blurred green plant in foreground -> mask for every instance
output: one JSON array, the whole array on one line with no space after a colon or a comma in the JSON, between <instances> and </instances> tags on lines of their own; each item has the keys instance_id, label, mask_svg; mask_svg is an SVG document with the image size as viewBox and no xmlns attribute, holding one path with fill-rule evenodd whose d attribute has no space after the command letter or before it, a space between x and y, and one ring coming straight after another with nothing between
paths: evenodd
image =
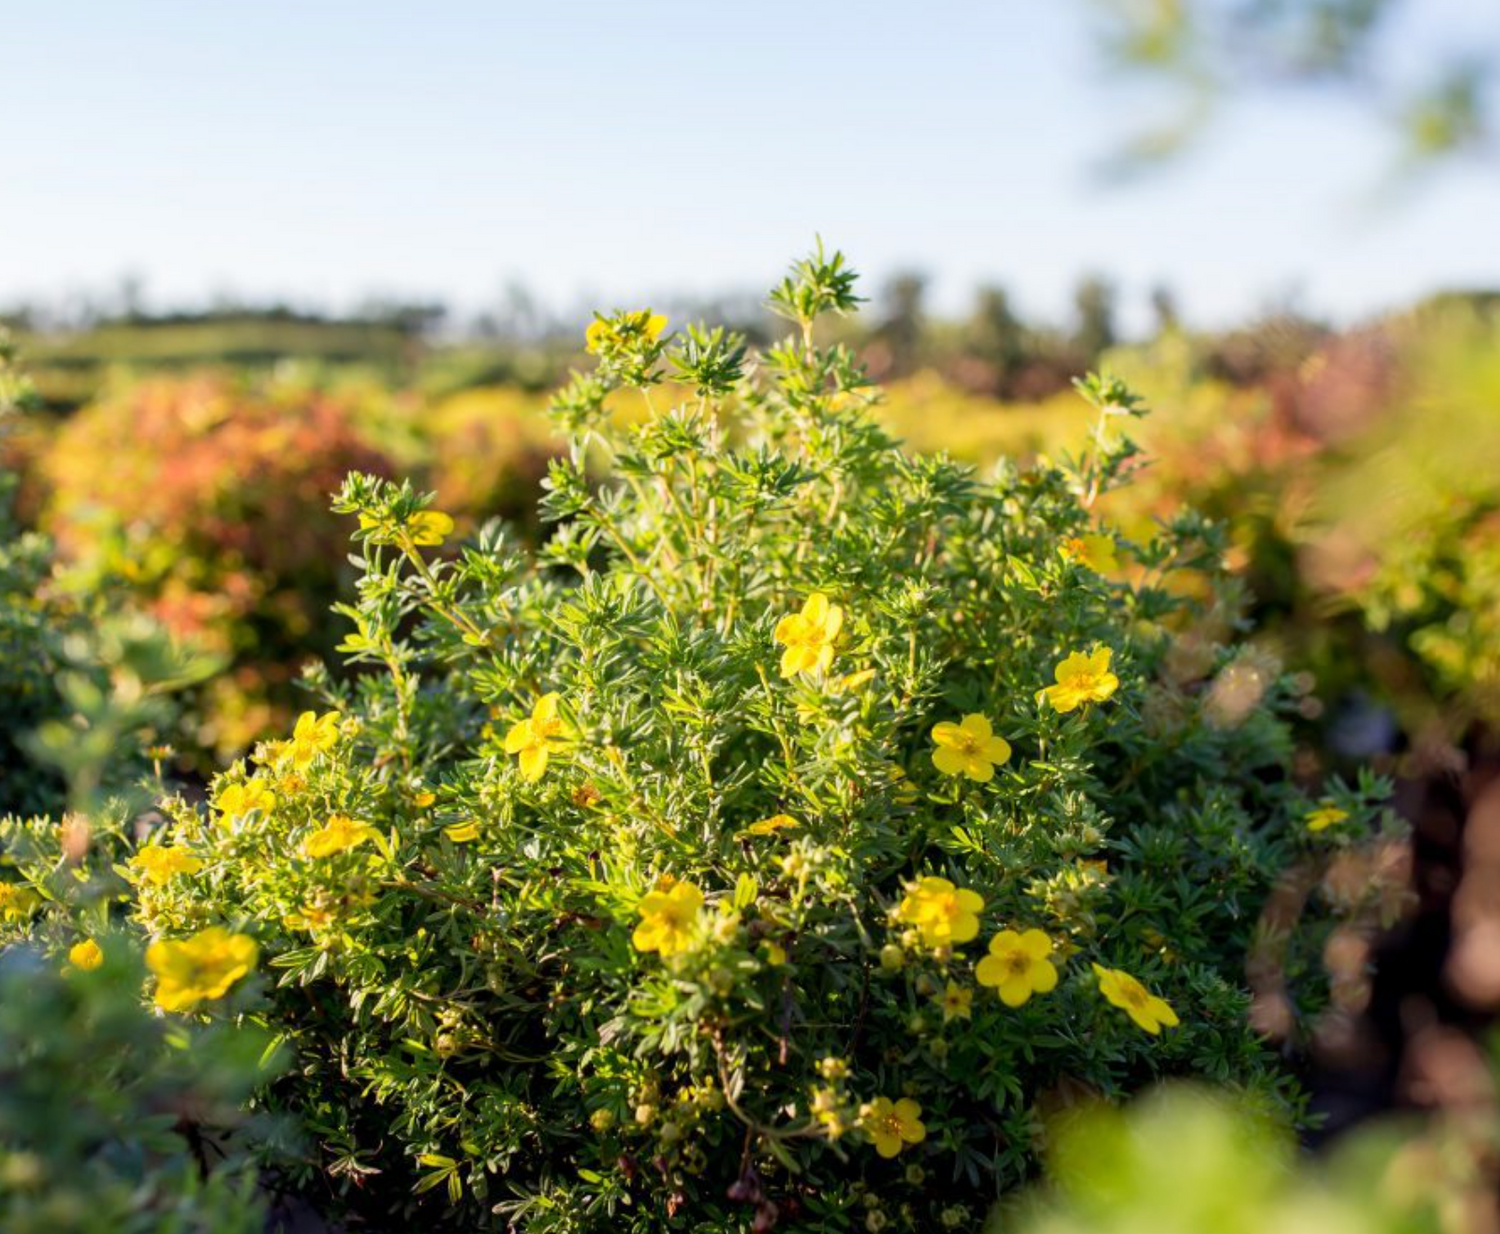
<instances>
[{"instance_id":1,"label":"blurred green plant in foreground","mask_svg":"<svg viewBox=\"0 0 1500 1234\"><path fill-rule=\"evenodd\" d=\"M1166 1087L1144 1096L1128 1107L1082 1106L1053 1118L1046 1184L995 1210L987 1234L1486 1234L1496 1228L1494 1154L1500 1129L1492 1114L1477 1122L1445 1115L1425 1121L1411 1120L1362 1130L1339 1144L1325 1159L1300 1157L1290 1134L1270 1116L1218 1091L1187 1087Z\"/></svg>"}]
</instances>

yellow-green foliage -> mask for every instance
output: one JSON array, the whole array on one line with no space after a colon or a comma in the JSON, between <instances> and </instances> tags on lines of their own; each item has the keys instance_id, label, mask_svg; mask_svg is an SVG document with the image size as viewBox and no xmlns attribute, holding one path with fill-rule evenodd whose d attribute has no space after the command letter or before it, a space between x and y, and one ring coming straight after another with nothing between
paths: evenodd
<instances>
[{"instance_id":1,"label":"yellow-green foliage","mask_svg":"<svg viewBox=\"0 0 1500 1234\"><path fill-rule=\"evenodd\" d=\"M1500 459L1500 314L1454 305L1419 314L1395 327L1402 342L1403 373L1392 410L1329 458L1320 473L1316 500L1301 538L1314 584L1358 604L1373 625L1400 633L1432 673L1441 696L1459 703L1465 715L1500 725L1500 471L1492 462Z\"/></svg>"},{"instance_id":2,"label":"yellow-green foliage","mask_svg":"<svg viewBox=\"0 0 1500 1234\"><path fill-rule=\"evenodd\" d=\"M1295 1234L1446 1234L1483 1228L1475 1219L1493 1205L1482 1163L1493 1150L1493 1129L1483 1127L1484 1116L1435 1120L1427 1127L1365 1129L1341 1145L1330 1161L1298 1160L1290 1134L1274 1118L1218 1093L1176 1086L1156 1091L1124 1110L1089 1104L1057 1114L1049 1128L1048 1189L1040 1188L995 1216L989 1234Z\"/></svg>"}]
</instances>

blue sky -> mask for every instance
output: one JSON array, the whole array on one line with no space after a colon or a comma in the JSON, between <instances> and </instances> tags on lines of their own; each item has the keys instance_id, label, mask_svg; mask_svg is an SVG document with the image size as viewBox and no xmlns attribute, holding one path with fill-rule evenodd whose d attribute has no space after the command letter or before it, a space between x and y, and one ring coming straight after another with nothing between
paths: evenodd
<instances>
[{"instance_id":1,"label":"blue sky","mask_svg":"<svg viewBox=\"0 0 1500 1234\"><path fill-rule=\"evenodd\" d=\"M1137 315L1153 282L1168 282L1194 320L1220 323L1286 300L1348 319L1445 285L1500 285L1500 168L1451 167L1396 201L1378 192L1393 155L1382 131L1349 99L1302 93L1228 112L1202 151L1165 172L1121 186L1093 172L1162 100L1104 73L1078 0L893 3L520 4L450 0L413 4L261 0L257 4L50 2L6 6L0 114L7 118L0 176L0 303L102 290L134 272L158 307L228 292L339 308L372 294L444 297L469 310L496 302L506 281L519 279L557 307L766 287L819 231L874 278L913 266L931 273L940 306L958 308L978 281L1002 281L1029 312L1059 317L1081 272L1109 273ZM1458 12L1466 0L1420 0L1429 13Z\"/></svg>"}]
</instances>

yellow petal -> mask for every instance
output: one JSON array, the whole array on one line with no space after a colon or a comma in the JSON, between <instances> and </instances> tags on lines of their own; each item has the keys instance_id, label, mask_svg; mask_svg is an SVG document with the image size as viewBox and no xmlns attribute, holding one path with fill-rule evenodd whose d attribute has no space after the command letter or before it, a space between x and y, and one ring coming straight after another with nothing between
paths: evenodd
<instances>
[{"instance_id":1,"label":"yellow petal","mask_svg":"<svg viewBox=\"0 0 1500 1234\"><path fill-rule=\"evenodd\" d=\"M984 716L980 714L968 714L963 717L960 727L964 732L982 742L987 742L992 735L992 727L990 721Z\"/></svg>"},{"instance_id":2,"label":"yellow petal","mask_svg":"<svg viewBox=\"0 0 1500 1234\"><path fill-rule=\"evenodd\" d=\"M1012 976L1000 983L998 988L998 992L1001 999L1007 1006L1015 1008L1025 1004L1030 999L1032 992L1032 984L1023 976Z\"/></svg>"},{"instance_id":3,"label":"yellow petal","mask_svg":"<svg viewBox=\"0 0 1500 1234\"><path fill-rule=\"evenodd\" d=\"M964 772L969 779L980 783L989 783L993 778L994 772L993 765L978 755L967 757L964 761Z\"/></svg>"},{"instance_id":4,"label":"yellow petal","mask_svg":"<svg viewBox=\"0 0 1500 1234\"><path fill-rule=\"evenodd\" d=\"M1058 983L1059 977L1057 970L1050 961L1043 959L1032 963L1027 976L1034 992L1044 994L1052 991Z\"/></svg>"},{"instance_id":5,"label":"yellow petal","mask_svg":"<svg viewBox=\"0 0 1500 1234\"><path fill-rule=\"evenodd\" d=\"M963 732L960 726L952 722L944 721L935 725L931 731L931 738L938 745L944 747L951 747L956 745L962 740Z\"/></svg>"},{"instance_id":6,"label":"yellow petal","mask_svg":"<svg viewBox=\"0 0 1500 1234\"><path fill-rule=\"evenodd\" d=\"M991 737L983 749L983 756L992 762L998 764L1002 764L1008 761L1012 754L1011 746L1003 737Z\"/></svg>"},{"instance_id":7,"label":"yellow petal","mask_svg":"<svg viewBox=\"0 0 1500 1234\"><path fill-rule=\"evenodd\" d=\"M523 778L531 783L537 780L545 773L549 758L549 752L544 745L529 746L520 752L519 764Z\"/></svg>"}]
</instances>

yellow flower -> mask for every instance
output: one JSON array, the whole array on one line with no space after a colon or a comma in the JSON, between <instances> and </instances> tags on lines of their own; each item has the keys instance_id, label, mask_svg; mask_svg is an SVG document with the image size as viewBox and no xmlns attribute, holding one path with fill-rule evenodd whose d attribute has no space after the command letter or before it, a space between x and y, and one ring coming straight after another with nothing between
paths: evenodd
<instances>
[{"instance_id":1,"label":"yellow flower","mask_svg":"<svg viewBox=\"0 0 1500 1234\"><path fill-rule=\"evenodd\" d=\"M315 933L325 930L332 924L335 918L332 909L305 902L299 911L284 915L282 919L284 925L289 929L305 930Z\"/></svg>"},{"instance_id":2,"label":"yellow flower","mask_svg":"<svg viewBox=\"0 0 1500 1234\"><path fill-rule=\"evenodd\" d=\"M989 953L976 965L976 978L982 986L997 988L1000 998L1008 1007L1020 1007L1035 993L1042 994L1052 991L1058 983L1058 972L1050 960L1053 944L1046 934L1034 928L1020 933L1007 929L999 932L989 942Z\"/></svg>"},{"instance_id":3,"label":"yellow flower","mask_svg":"<svg viewBox=\"0 0 1500 1234\"><path fill-rule=\"evenodd\" d=\"M1338 807L1329 802L1323 802L1319 807L1308 814L1305 821L1309 831L1318 832L1345 820L1349 817L1349 812Z\"/></svg>"},{"instance_id":4,"label":"yellow flower","mask_svg":"<svg viewBox=\"0 0 1500 1234\"><path fill-rule=\"evenodd\" d=\"M81 970L94 970L103 964L103 951L94 939L85 939L71 946L68 952L68 961L75 968Z\"/></svg>"},{"instance_id":5,"label":"yellow flower","mask_svg":"<svg viewBox=\"0 0 1500 1234\"><path fill-rule=\"evenodd\" d=\"M41 905L41 897L32 889L9 883L0 883L0 918L21 921L27 920Z\"/></svg>"},{"instance_id":6,"label":"yellow flower","mask_svg":"<svg viewBox=\"0 0 1500 1234\"><path fill-rule=\"evenodd\" d=\"M364 514L359 515L359 525L365 529L378 529L372 540L379 543L389 543L403 533L415 546L434 546L442 544L446 536L452 533L455 525L451 515L438 511L418 511L408 516L403 524L399 526L392 520Z\"/></svg>"},{"instance_id":7,"label":"yellow flower","mask_svg":"<svg viewBox=\"0 0 1500 1234\"><path fill-rule=\"evenodd\" d=\"M554 692L544 696L537 701L529 718L513 725L507 733L503 747L507 753L518 754L522 776L527 781L534 782L544 774L551 752L563 748L564 721L557 714L560 695Z\"/></svg>"},{"instance_id":8,"label":"yellow flower","mask_svg":"<svg viewBox=\"0 0 1500 1234\"><path fill-rule=\"evenodd\" d=\"M479 835L479 823L472 819L445 828L444 833L451 842L458 843L466 843L477 839Z\"/></svg>"},{"instance_id":9,"label":"yellow flower","mask_svg":"<svg viewBox=\"0 0 1500 1234\"><path fill-rule=\"evenodd\" d=\"M878 1154L883 1158L895 1158L906 1144L918 1144L926 1138L926 1128L920 1120L921 1106L912 1099L903 1098L893 1103L889 1098L881 1097L861 1106L859 1127L872 1141Z\"/></svg>"},{"instance_id":10,"label":"yellow flower","mask_svg":"<svg viewBox=\"0 0 1500 1234\"><path fill-rule=\"evenodd\" d=\"M414 544L420 546L434 546L441 545L446 537L454 530L454 519L444 512L428 510L412 514L406 521L406 527Z\"/></svg>"},{"instance_id":11,"label":"yellow flower","mask_svg":"<svg viewBox=\"0 0 1500 1234\"><path fill-rule=\"evenodd\" d=\"M918 928L925 944L934 947L963 943L971 940L977 935L979 927L978 913L984 908L984 900L972 890L958 888L945 878L926 876L909 885L896 913L897 919Z\"/></svg>"},{"instance_id":12,"label":"yellow flower","mask_svg":"<svg viewBox=\"0 0 1500 1234\"><path fill-rule=\"evenodd\" d=\"M834 655L833 644L841 629L844 615L842 608L830 602L827 596L821 593L814 593L807 598L800 613L784 615L775 627L774 640L785 647L780 664L780 676L790 678L799 673L823 672L829 668Z\"/></svg>"},{"instance_id":13,"label":"yellow flower","mask_svg":"<svg viewBox=\"0 0 1500 1234\"><path fill-rule=\"evenodd\" d=\"M934 726L930 735L936 746L931 755L934 766L943 774L954 776L962 774L977 782L988 782L993 778L994 766L1006 762L1011 754L1011 748L1004 738L993 735L991 725L987 718L978 714L968 714L957 724L945 721Z\"/></svg>"},{"instance_id":14,"label":"yellow flower","mask_svg":"<svg viewBox=\"0 0 1500 1234\"><path fill-rule=\"evenodd\" d=\"M221 788L215 799L215 805L223 815L225 821L229 822L255 811L268 815L275 809L277 800L267 783L257 778L253 778L240 783L229 784Z\"/></svg>"},{"instance_id":15,"label":"yellow flower","mask_svg":"<svg viewBox=\"0 0 1500 1234\"><path fill-rule=\"evenodd\" d=\"M308 857L321 858L352 850L366 842L378 837L379 833L374 827L342 815L334 815L329 817L324 826L304 839L303 850Z\"/></svg>"},{"instance_id":16,"label":"yellow flower","mask_svg":"<svg viewBox=\"0 0 1500 1234\"><path fill-rule=\"evenodd\" d=\"M780 967L787 963L787 952L782 946L774 942L768 941L761 946L768 966L773 967Z\"/></svg>"},{"instance_id":17,"label":"yellow flower","mask_svg":"<svg viewBox=\"0 0 1500 1234\"><path fill-rule=\"evenodd\" d=\"M336 745L339 738L339 718L336 712L326 713L320 717L308 710L299 716L290 740L288 754L294 767L299 771L305 770L320 754L328 752Z\"/></svg>"},{"instance_id":18,"label":"yellow flower","mask_svg":"<svg viewBox=\"0 0 1500 1234\"><path fill-rule=\"evenodd\" d=\"M704 895L692 882L680 881L671 885L669 889L652 891L642 898L637 908L642 920L633 931L632 942L642 952L659 952L664 958L687 950L695 939L704 902Z\"/></svg>"},{"instance_id":19,"label":"yellow flower","mask_svg":"<svg viewBox=\"0 0 1500 1234\"><path fill-rule=\"evenodd\" d=\"M654 313L649 309L621 315L617 325L606 319L597 318L586 328L586 350L591 354L598 354L608 345L623 346L633 338L643 336L650 342L656 342L669 323L666 316Z\"/></svg>"},{"instance_id":20,"label":"yellow flower","mask_svg":"<svg viewBox=\"0 0 1500 1234\"><path fill-rule=\"evenodd\" d=\"M258 959L258 946L249 936L232 933L218 926L208 928L183 941L157 940L146 949L146 966L157 976L156 1005L167 1011L189 1011L200 1002L222 997L233 984L252 970Z\"/></svg>"},{"instance_id":21,"label":"yellow flower","mask_svg":"<svg viewBox=\"0 0 1500 1234\"><path fill-rule=\"evenodd\" d=\"M1174 1027L1179 1023L1178 1017L1167 1002L1151 993L1135 978L1124 971L1105 968L1096 963L1091 966L1098 977L1100 991L1111 1004L1124 1010L1137 1025L1152 1035L1158 1035L1163 1026Z\"/></svg>"},{"instance_id":22,"label":"yellow flower","mask_svg":"<svg viewBox=\"0 0 1500 1234\"><path fill-rule=\"evenodd\" d=\"M800 825L796 819L786 814L778 814L750 824L745 830L745 834L756 836L767 836L772 835L781 830L795 828Z\"/></svg>"},{"instance_id":23,"label":"yellow flower","mask_svg":"<svg viewBox=\"0 0 1500 1234\"><path fill-rule=\"evenodd\" d=\"M943 1013L944 1022L947 1023L956 1018L970 1019L974 991L949 980L939 1000Z\"/></svg>"},{"instance_id":24,"label":"yellow flower","mask_svg":"<svg viewBox=\"0 0 1500 1234\"><path fill-rule=\"evenodd\" d=\"M838 1096L834 1089L814 1087L812 1091L810 1106L810 1111L816 1121L826 1127L831 1138L838 1138L845 1129L839 1107Z\"/></svg>"},{"instance_id":25,"label":"yellow flower","mask_svg":"<svg viewBox=\"0 0 1500 1234\"><path fill-rule=\"evenodd\" d=\"M1100 574L1110 573L1119 569L1115 542L1111 536L1100 534L1087 534L1064 541L1061 550L1064 556Z\"/></svg>"},{"instance_id":26,"label":"yellow flower","mask_svg":"<svg viewBox=\"0 0 1500 1234\"><path fill-rule=\"evenodd\" d=\"M291 753L291 742L287 740L270 740L257 745L251 755L251 761L262 766L277 766L287 761Z\"/></svg>"},{"instance_id":27,"label":"yellow flower","mask_svg":"<svg viewBox=\"0 0 1500 1234\"><path fill-rule=\"evenodd\" d=\"M824 1056L817 1063L818 1072L824 1078L831 1081L846 1079L850 1073L850 1068L847 1060L837 1056Z\"/></svg>"},{"instance_id":28,"label":"yellow flower","mask_svg":"<svg viewBox=\"0 0 1500 1234\"><path fill-rule=\"evenodd\" d=\"M1115 693L1119 684L1118 678L1109 671L1112 653L1108 647L1096 647L1092 653L1074 652L1057 665L1055 671L1056 684L1039 691L1037 697L1039 703L1044 696L1055 710L1061 713L1069 712L1086 703L1105 701Z\"/></svg>"},{"instance_id":29,"label":"yellow flower","mask_svg":"<svg viewBox=\"0 0 1500 1234\"><path fill-rule=\"evenodd\" d=\"M436 794L430 791L421 791L416 794L413 799L414 805L420 809L425 809L435 803L436 799Z\"/></svg>"},{"instance_id":30,"label":"yellow flower","mask_svg":"<svg viewBox=\"0 0 1500 1234\"><path fill-rule=\"evenodd\" d=\"M195 873L202 869L202 862L182 847L166 847L153 842L139 850L127 863L131 868L140 871L145 880L153 885L164 886L176 875Z\"/></svg>"}]
</instances>

